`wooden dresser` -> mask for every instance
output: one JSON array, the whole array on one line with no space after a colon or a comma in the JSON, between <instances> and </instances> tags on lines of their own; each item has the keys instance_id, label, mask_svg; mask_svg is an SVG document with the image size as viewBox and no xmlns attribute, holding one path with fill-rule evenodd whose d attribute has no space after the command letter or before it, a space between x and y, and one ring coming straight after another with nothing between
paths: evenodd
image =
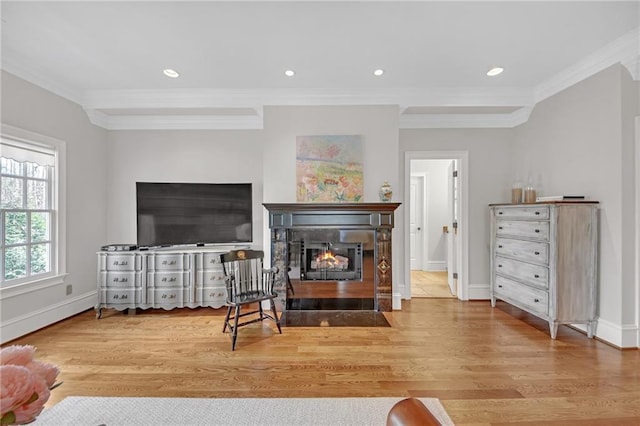
<instances>
[{"instance_id":1,"label":"wooden dresser","mask_svg":"<svg viewBox=\"0 0 640 426\"><path fill-rule=\"evenodd\" d=\"M523 204L490 204L491 218L491 284L490 288L491 304L494 308L498 298L549 322L551 339L556 339L558 324L586 324L588 336L593 337L596 317L598 233L598 202L558 202Z\"/></svg>"}]
</instances>

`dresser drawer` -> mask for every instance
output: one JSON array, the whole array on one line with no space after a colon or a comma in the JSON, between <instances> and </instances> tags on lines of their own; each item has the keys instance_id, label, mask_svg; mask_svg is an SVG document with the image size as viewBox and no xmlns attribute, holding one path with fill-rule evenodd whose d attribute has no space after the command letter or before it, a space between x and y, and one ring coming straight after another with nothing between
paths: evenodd
<instances>
[{"instance_id":1,"label":"dresser drawer","mask_svg":"<svg viewBox=\"0 0 640 426\"><path fill-rule=\"evenodd\" d=\"M496 298L503 298L507 301L520 306L542 316L548 316L548 292L531 287L525 284L520 283L498 275L495 278L495 286L494 290Z\"/></svg>"},{"instance_id":2,"label":"dresser drawer","mask_svg":"<svg viewBox=\"0 0 640 426\"><path fill-rule=\"evenodd\" d=\"M226 289L224 286L218 287L196 287L196 302L203 302L209 304L213 304L219 306L226 305Z\"/></svg>"},{"instance_id":3,"label":"dresser drawer","mask_svg":"<svg viewBox=\"0 0 640 426\"><path fill-rule=\"evenodd\" d=\"M140 287L142 284L142 272L127 271L125 272L115 272L111 271L107 272L100 272L100 287L107 287L129 288Z\"/></svg>"},{"instance_id":4,"label":"dresser drawer","mask_svg":"<svg viewBox=\"0 0 640 426\"><path fill-rule=\"evenodd\" d=\"M156 254L158 255L148 256L148 268L152 270L160 270L177 271L191 268L190 267L190 259L188 255L184 254Z\"/></svg>"},{"instance_id":5,"label":"dresser drawer","mask_svg":"<svg viewBox=\"0 0 640 426\"><path fill-rule=\"evenodd\" d=\"M220 285L224 287L225 285L225 276L221 268L220 270L200 270L196 271L195 276L195 282L196 286L215 286Z\"/></svg>"},{"instance_id":6,"label":"dresser drawer","mask_svg":"<svg viewBox=\"0 0 640 426\"><path fill-rule=\"evenodd\" d=\"M141 257L131 253L129 254L100 254L100 269L108 271L136 271L141 270Z\"/></svg>"},{"instance_id":7,"label":"dresser drawer","mask_svg":"<svg viewBox=\"0 0 640 426\"><path fill-rule=\"evenodd\" d=\"M549 247L548 243L518 240L502 238L497 238L496 240L494 249L496 254L517 258L525 261L529 261L547 265L549 258Z\"/></svg>"},{"instance_id":8,"label":"dresser drawer","mask_svg":"<svg viewBox=\"0 0 640 426\"><path fill-rule=\"evenodd\" d=\"M517 207L500 207L495 209L495 214L497 219L504 218L531 219L549 219L550 215L548 206L536 206L524 207L521 206Z\"/></svg>"},{"instance_id":9,"label":"dresser drawer","mask_svg":"<svg viewBox=\"0 0 640 426\"><path fill-rule=\"evenodd\" d=\"M522 237L547 241L549 240L549 222L529 221L521 221L501 220L496 222L496 234L499 236L507 236Z\"/></svg>"},{"instance_id":10,"label":"dresser drawer","mask_svg":"<svg viewBox=\"0 0 640 426\"><path fill-rule=\"evenodd\" d=\"M189 285L189 272L149 272L147 275L147 285L150 287L181 287Z\"/></svg>"},{"instance_id":11,"label":"dresser drawer","mask_svg":"<svg viewBox=\"0 0 640 426\"><path fill-rule=\"evenodd\" d=\"M100 289L101 297L101 302L108 305L131 305L144 303L142 288L131 289L103 288Z\"/></svg>"},{"instance_id":12,"label":"dresser drawer","mask_svg":"<svg viewBox=\"0 0 640 426\"><path fill-rule=\"evenodd\" d=\"M497 256L495 260L495 270L497 274L508 276L517 280L522 281L543 289L548 289L549 285L549 270L546 266L537 265Z\"/></svg>"},{"instance_id":13,"label":"dresser drawer","mask_svg":"<svg viewBox=\"0 0 640 426\"><path fill-rule=\"evenodd\" d=\"M161 307L164 305L176 305L180 306L184 305L185 301L189 302L188 301L185 292L184 288L155 288L151 289L148 289L148 296L147 294L148 303L154 304L154 307Z\"/></svg>"},{"instance_id":14,"label":"dresser drawer","mask_svg":"<svg viewBox=\"0 0 640 426\"><path fill-rule=\"evenodd\" d=\"M218 270L222 270L222 264L220 260L220 256L221 252L208 252L198 254L196 258L196 269Z\"/></svg>"}]
</instances>

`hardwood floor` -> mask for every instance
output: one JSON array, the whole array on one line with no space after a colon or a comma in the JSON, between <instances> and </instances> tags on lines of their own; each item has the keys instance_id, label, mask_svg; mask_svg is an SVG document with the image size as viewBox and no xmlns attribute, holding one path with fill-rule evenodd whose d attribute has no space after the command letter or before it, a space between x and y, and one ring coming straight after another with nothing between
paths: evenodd
<instances>
[{"instance_id":1,"label":"hardwood floor","mask_svg":"<svg viewBox=\"0 0 640 426\"><path fill-rule=\"evenodd\" d=\"M640 350L617 350L566 326L559 327L557 340L550 340L547 323L501 302L493 309L487 301L461 302L456 299L424 299L403 301L403 310L384 314L392 327L363 328L337 327L284 327L281 336L269 322L253 324L240 329L236 351L231 353L229 336L221 333L225 310L195 309L144 311L132 316L107 309L99 321L92 310L86 312L9 343L36 345L38 359L58 364L64 384L53 391L48 406L68 396L249 397L438 397L456 425L509 424L534 425L545 424L568 425L640 425Z\"/></svg>"},{"instance_id":2,"label":"hardwood floor","mask_svg":"<svg viewBox=\"0 0 640 426\"><path fill-rule=\"evenodd\" d=\"M446 271L437 271L433 272L429 271L411 270L411 297L417 298L426 297L437 297L454 298L449 288Z\"/></svg>"}]
</instances>

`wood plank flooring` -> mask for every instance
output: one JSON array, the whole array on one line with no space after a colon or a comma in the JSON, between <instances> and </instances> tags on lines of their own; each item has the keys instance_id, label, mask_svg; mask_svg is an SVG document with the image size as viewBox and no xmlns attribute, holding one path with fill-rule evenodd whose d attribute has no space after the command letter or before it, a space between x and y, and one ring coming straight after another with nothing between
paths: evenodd
<instances>
[{"instance_id":1,"label":"wood plank flooring","mask_svg":"<svg viewBox=\"0 0 640 426\"><path fill-rule=\"evenodd\" d=\"M451 292L448 285L448 277L446 271L431 271L411 270L411 297L443 297L450 298L454 297Z\"/></svg>"},{"instance_id":2,"label":"wood plank flooring","mask_svg":"<svg viewBox=\"0 0 640 426\"><path fill-rule=\"evenodd\" d=\"M501 302L493 309L488 301L461 302L456 299L424 299L403 301L403 310L384 314L392 327L284 327L281 336L270 323L257 323L240 329L236 351L231 353L229 336L222 333L224 309L146 310L132 316L107 309L99 321L91 310L9 343L36 345L38 359L58 364L64 384L53 391L48 406L67 396L245 397L395 397L418 396L439 398L456 425L547 425L640 425L640 350L617 350L566 326L560 326L557 340L550 340L547 323Z\"/></svg>"}]
</instances>

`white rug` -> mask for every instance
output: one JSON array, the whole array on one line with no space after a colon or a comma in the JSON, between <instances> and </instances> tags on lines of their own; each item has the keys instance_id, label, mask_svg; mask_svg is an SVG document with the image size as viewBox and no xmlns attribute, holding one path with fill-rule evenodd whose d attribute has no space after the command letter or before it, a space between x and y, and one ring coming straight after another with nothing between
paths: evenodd
<instances>
[{"instance_id":1,"label":"white rug","mask_svg":"<svg viewBox=\"0 0 640 426\"><path fill-rule=\"evenodd\" d=\"M334 426L369 425L384 426L388 412L394 404L405 398L210 398L136 398L114 397L67 397L59 403L43 411L32 425L84 425L88 426L161 425L227 425L240 426L245 425L276 426L329 425ZM453 425L444 408L436 398L419 398L444 425Z\"/></svg>"}]
</instances>

